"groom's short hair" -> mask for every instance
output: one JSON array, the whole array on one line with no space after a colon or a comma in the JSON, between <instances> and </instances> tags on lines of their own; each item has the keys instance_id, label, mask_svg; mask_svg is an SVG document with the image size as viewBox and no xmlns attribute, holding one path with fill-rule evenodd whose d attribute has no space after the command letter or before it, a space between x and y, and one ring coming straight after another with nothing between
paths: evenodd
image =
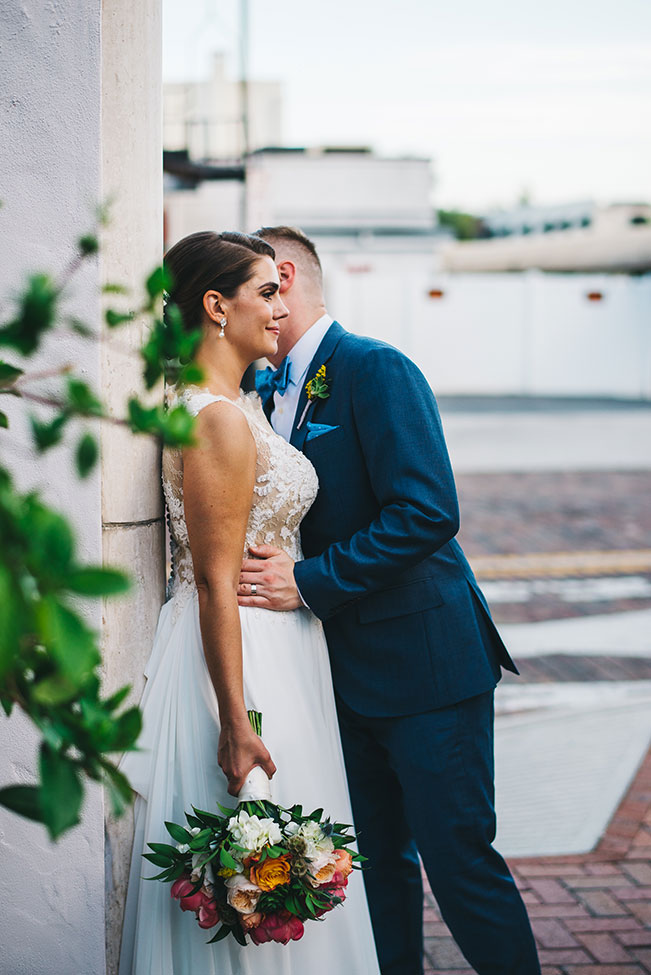
<instances>
[{"instance_id":1,"label":"groom's short hair","mask_svg":"<svg viewBox=\"0 0 651 975\"><path fill-rule=\"evenodd\" d=\"M253 236L262 238L273 246L275 242L280 245L285 244L293 251L302 257L305 263L318 278L319 282L322 283L323 275L321 263L314 243L297 227L280 225L272 227L263 227L255 231Z\"/></svg>"}]
</instances>

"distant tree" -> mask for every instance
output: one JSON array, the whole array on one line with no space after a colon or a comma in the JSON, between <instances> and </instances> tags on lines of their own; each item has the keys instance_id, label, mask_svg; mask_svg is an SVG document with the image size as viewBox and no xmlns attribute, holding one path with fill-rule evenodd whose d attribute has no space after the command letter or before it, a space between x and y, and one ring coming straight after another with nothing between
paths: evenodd
<instances>
[{"instance_id":1,"label":"distant tree","mask_svg":"<svg viewBox=\"0 0 651 975\"><path fill-rule=\"evenodd\" d=\"M11 785L0 789L0 804L20 815L43 823L54 840L79 822L86 778L105 784L114 814L120 816L132 799L131 786L114 764L116 755L134 746L142 726L139 708L118 711L130 688L124 687L109 697L101 697L99 635L89 628L74 604L77 597L109 597L129 589L129 577L115 568L80 564L76 556L74 532L68 520L41 499L37 492L21 493L14 485L8 468L0 462L0 703L8 717L17 706L29 717L40 735L38 782L32 785ZM16 301L12 318L0 322L0 345L21 358L20 364L0 360L0 396L20 398L25 404L36 403L51 410L48 420L30 417L34 451L41 454L59 443L72 418L120 423L135 432L158 437L163 444L179 446L192 442L194 420L181 406L167 412L161 405L150 406L133 396L125 418L109 418L100 396L70 367L30 373L28 360L37 352L44 337L57 329L71 331L90 341L99 341L99 328L74 318L66 312L67 285L83 263L95 259L100 245L95 233L79 239L75 256L59 282L46 273L31 274ZM156 268L148 277L135 308L105 308L104 319L110 331L142 315L151 323L148 337L140 352L143 364L143 387L151 390L164 374L171 381L199 382L201 374L191 361L202 333L185 333L177 307L169 306L162 316L162 298L168 285L163 267ZM87 476L98 459L98 444L89 428L78 436L73 458L79 478ZM0 451L12 437L7 414L0 410ZM120 285L109 285L103 290L110 295L127 295Z\"/></svg>"},{"instance_id":2,"label":"distant tree","mask_svg":"<svg viewBox=\"0 0 651 975\"><path fill-rule=\"evenodd\" d=\"M482 238L490 236L489 231L481 217L460 211L450 210L438 210L437 213L439 224L443 227L449 228L458 240L468 240Z\"/></svg>"}]
</instances>

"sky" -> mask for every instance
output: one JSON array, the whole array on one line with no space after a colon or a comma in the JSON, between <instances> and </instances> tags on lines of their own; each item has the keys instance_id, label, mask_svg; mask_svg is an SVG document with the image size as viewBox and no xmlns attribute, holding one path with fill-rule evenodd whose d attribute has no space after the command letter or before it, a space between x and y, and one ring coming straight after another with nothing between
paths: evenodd
<instances>
[{"instance_id":1,"label":"sky","mask_svg":"<svg viewBox=\"0 0 651 975\"><path fill-rule=\"evenodd\" d=\"M435 206L480 212L512 205L525 194L533 203L651 201L651 0L455 0L332 0L318 4L305 0L249 0L249 75L256 79L281 81L284 100L284 121L277 142L282 145L368 145L381 154L425 156L433 159ZM163 79L192 81L208 74L212 51L226 52L234 79L239 69L240 0L163 0Z\"/></svg>"}]
</instances>

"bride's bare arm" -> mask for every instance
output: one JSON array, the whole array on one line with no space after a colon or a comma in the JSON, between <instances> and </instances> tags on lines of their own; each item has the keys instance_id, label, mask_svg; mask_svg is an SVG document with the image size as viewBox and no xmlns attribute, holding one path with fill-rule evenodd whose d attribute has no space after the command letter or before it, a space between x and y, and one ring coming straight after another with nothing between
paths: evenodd
<instances>
[{"instance_id":1,"label":"bride's bare arm","mask_svg":"<svg viewBox=\"0 0 651 975\"><path fill-rule=\"evenodd\" d=\"M256 448L246 420L240 410L218 401L202 410L197 419L197 446L185 449L183 454L185 515L198 593L200 624L205 658L218 701L221 729L218 753L219 764L227 778L229 792L236 796L252 766L259 765L272 777L275 766L266 748L249 724L243 693L241 630L236 594L255 479Z\"/></svg>"}]
</instances>

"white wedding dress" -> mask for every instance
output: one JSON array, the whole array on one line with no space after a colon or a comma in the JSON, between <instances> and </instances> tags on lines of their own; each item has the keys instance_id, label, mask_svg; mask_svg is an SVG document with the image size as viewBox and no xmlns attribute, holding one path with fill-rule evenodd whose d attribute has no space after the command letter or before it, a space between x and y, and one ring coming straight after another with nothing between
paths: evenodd
<instances>
[{"instance_id":1,"label":"white wedding dress","mask_svg":"<svg viewBox=\"0 0 651 975\"><path fill-rule=\"evenodd\" d=\"M349 880L346 901L320 922L306 922L303 939L295 943L239 946L232 937L214 945L205 945L216 931L200 929L192 912L182 912L170 895L170 885L146 879L159 871L141 857L149 842L171 842L163 822L185 823L184 813L194 807L217 812L216 801L232 808L235 804L217 762L219 723L217 701L204 658L199 625L198 603L183 507L182 451L168 448L163 455L163 481L174 551L174 573L171 596L161 611L152 652L146 670L147 683L142 699L144 725L137 752L126 754L121 766L136 791L135 830L119 975L378 975L379 971L361 873L354 871ZM326 645L321 624L306 608L288 613L240 607L245 706L263 712L263 738L278 769L272 781L273 800L287 807L299 802L309 811L320 806L336 821L352 823ZM240 409L246 417L257 447L256 480L245 545L270 544L283 549L294 559L300 559L299 523L314 500L318 486L316 474L307 458L272 431L255 393L234 401L191 387L178 396L194 416L207 405L223 400L222 409Z\"/></svg>"}]
</instances>

